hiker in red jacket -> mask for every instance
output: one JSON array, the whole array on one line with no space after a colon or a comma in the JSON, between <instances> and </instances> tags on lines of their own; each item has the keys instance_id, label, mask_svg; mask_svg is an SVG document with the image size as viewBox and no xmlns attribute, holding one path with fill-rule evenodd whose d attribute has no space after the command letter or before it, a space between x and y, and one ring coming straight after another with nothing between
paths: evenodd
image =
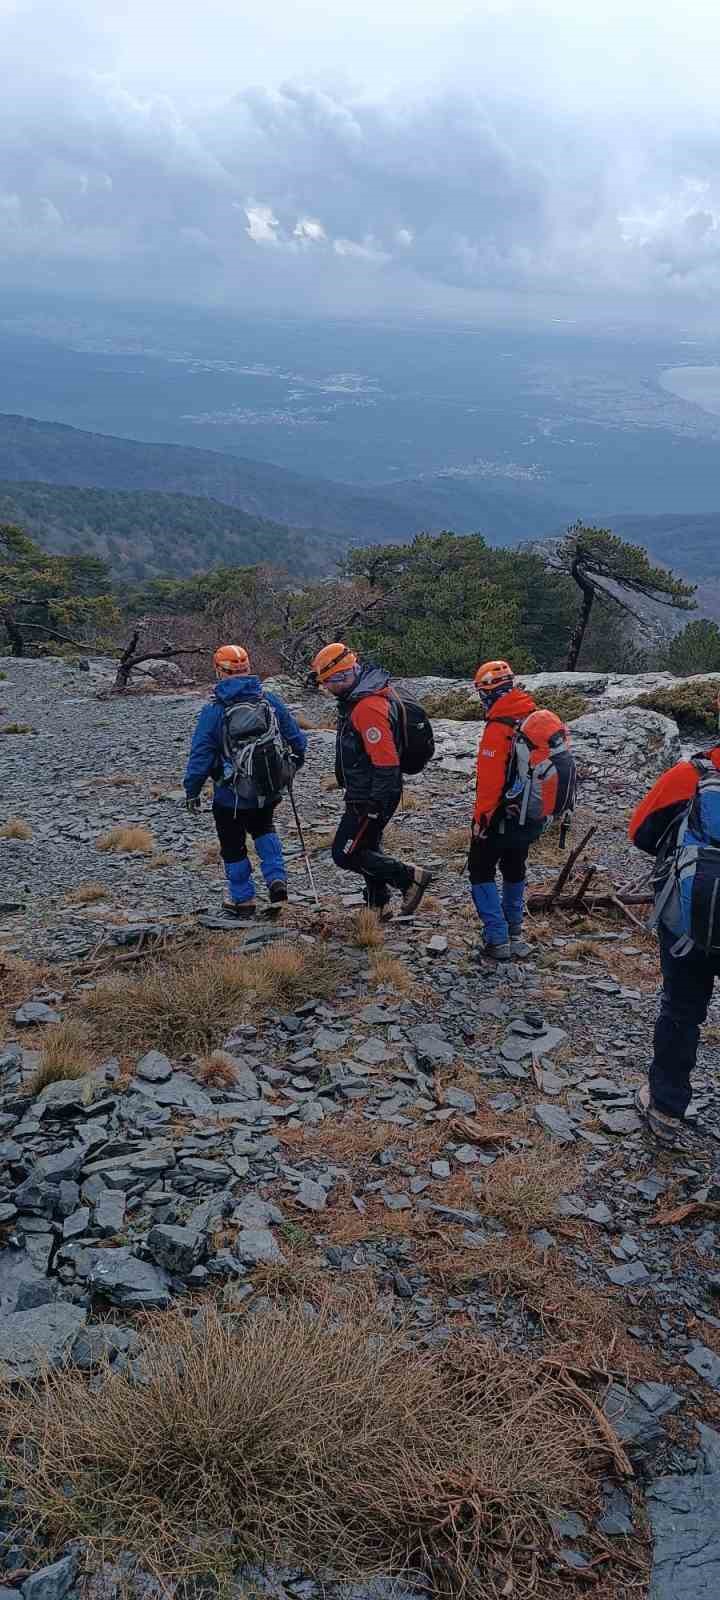
<instances>
[{"instance_id":1,"label":"hiker in red jacket","mask_svg":"<svg viewBox=\"0 0 720 1600\"><path fill-rule=\"evenodd\" d=\"M702 754L680 762L663 774L636 808L629 822L629 838L638 848L655 857L656 918L664 988L654 1034L654 1052L648 1079L637 1091L636 1106L659 1143L671 1148L687 1144L682 1124L691 1099L691 1074L696 1064L700 1026L705 1021L716 978L720 977L720 740Z\"/></svg>"},{"instance_id":2,"label":"hiker in red jacket","mask_svg":"<svg viewBox=\"0 0 720 1600\"><path fill-rule=\"evenodd\" d=\"M521 828L506 818L504 808L506 782L514 738L521 723L537 706L527 692L514 686L513 668L504 660L486 661L477 671L474 682L487 717L478 750L475 802L468 864L473 900L484 929L483 953L494 960L504 962L529 955L531 947L522 939L527 855L530 845L543 829L541 825L526 822ZM503 882L501 899L496 880L498 864Z\"/></svg>"}]
</instances>

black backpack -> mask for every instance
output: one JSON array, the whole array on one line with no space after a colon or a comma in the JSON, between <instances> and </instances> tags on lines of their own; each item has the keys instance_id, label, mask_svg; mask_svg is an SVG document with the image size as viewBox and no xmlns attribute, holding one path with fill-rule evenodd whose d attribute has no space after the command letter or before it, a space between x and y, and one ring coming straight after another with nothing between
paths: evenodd
<instances>
[{"instance_id":1,"label":"black backpack","mask_svg":"<svg viewBox=\"0 0 720 1600\"><path fill-rule=\"evenodd\" d=\"M293 776L293 763L282 737L274 708L266 699L259 697L255 699L244 699L223 709L223 733L224 779L231 784L241 807L263 806L278 800Z\"/></svg>"},{"instance_id":2,"label":"black backpack","mask_svg":"<svg viewBox=\"0 0 720 1600\"><path fill-rule=\"evenodd\" d=\"M409 776L419 774L431 760L435 752L435 742L431 723L424 708L417 700L393 687L391 691L393 708L395 712L395 734L402 773Z\"/></svg>"}]
</instances>

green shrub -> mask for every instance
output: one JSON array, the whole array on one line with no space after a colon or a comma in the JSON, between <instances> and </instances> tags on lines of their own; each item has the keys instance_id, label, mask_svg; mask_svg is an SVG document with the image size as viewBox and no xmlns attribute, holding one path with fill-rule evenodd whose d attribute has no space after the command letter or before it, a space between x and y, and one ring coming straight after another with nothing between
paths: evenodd
<instances>
[{"instance_id":1,"label":"green shrub","mask_svg":"<svg viewBox=\"0 0 720 1600\"><path fill-rule=\"evenodd\" d=\"M676 721L680 728L700 728L713 732L718 732L718 715L717 700L720 684L711 680L698 678L688 682L655 689L638 697L636 704L655 711Z\"/></svg>"}]
</instances>

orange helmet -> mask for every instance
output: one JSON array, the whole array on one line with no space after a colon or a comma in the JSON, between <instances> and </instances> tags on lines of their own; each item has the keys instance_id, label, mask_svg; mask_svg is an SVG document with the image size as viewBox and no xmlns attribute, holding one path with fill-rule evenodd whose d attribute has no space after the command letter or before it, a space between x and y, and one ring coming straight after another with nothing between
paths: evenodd
<instances>
[{"instance_id":1,"label":"orange helmet","mask_svg":"<svg viewBox=\"0 0 720 1600\"><path fill-rule=\"evenodd\" d=\"M314 674L317 683L322 684L326 682L337 673L348 672L357 666L357 655L342 642L334 642L323 647L316 655L311 664L311 670Z\"/></svg>"},{"instance_id":2,"label":"orange helmet","mask_svg":"<svg viewBox=\"0 0 720 1600\"><path fill-rule=\"evenodd\" d=\"M246 650L241 645L229 644L218 648L213 657L213 664L217 675L243 675L250 672L250 659Z\"/></svg>"},{"instance_id":3,"label":"orange helmet","mask_svg":"<svg viewBox=\"0 0 720 1600\"><path fill-rule=\"evenodd\" d=\"M513 671L509 663L503 660L492 660L481 665L475 674L474 683L477 689L486 694L506 684L513 684Z\"/></svg>"}]
</instances>

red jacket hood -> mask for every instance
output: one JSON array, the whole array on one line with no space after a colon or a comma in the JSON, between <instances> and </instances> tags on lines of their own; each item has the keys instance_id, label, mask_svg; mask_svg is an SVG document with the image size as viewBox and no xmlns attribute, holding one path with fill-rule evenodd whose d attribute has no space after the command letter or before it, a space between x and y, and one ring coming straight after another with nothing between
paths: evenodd
<instances>
[{"instance_id":1,"label":"red jacket hood","mask_svg":"<svg viewBox=\"0 0 720 1600\"><path fill-rule=\"evenodd\" d=\"M487 719L488 722L507 717L515 719L524 718L536 709L536 703L526 691L520 688L513 687L496 701L490 709Z\"/></svg>"}]
</instances>

